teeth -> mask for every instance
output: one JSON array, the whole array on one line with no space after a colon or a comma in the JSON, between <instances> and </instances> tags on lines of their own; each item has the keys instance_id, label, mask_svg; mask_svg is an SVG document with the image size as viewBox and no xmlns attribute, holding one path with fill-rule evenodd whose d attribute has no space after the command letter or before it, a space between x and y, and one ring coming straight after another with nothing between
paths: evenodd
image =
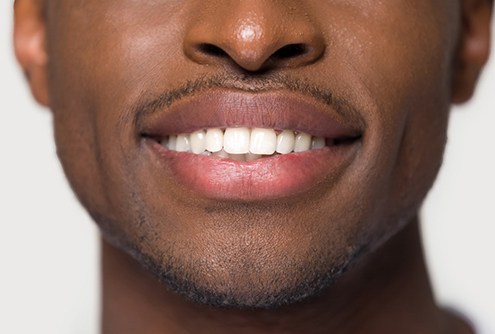
<instances>
[{"instance_id":1,"label":"teeth","mask_svg":"<svg viewBox=\"0 0 495 334\"><path fill-rule=\"evenodd\" d=\"M222 150L223 149L224 135L223 131L222 130L217 128L212 128L214 129L208 129L206 133L206 150L210 151L211 152L218 152Z\"/></svg>"},{"instance_id":2,"label":"teeth","mask_svg":"<svg viewBox=\"0 0 495 334\"><path fill-rule=\"evenodd\" d=\"M326 142L325 138L321 137L314 137L312 141L311 149L318 149L322 148L326 146Z\"/></svg>"},{"instance_id":3,"label":"teeth","mask_svg":"<svg viewBox=\"0 0 495 334\"><path fill-rule=\"evenodd\" d=\"M190 135L190 145L192 153L197 154L201 154L205 151L206 147L206 135L204 131L200 130L195 132Z\"/></svg>"},{"instance_id":4,"label":"teeth","mask_svg":"<svg viewBox=\"0 0 495 334\"><path fill-rule=\"evenodd\" d=\"M188 152L190 149L190 143L189 136L185 134L181 134L177 136L176 145L176 151L181 152Z\"/></svg>"},{"instance_id":5,"label":"teeth","mask_svg":"<svg viewBox=\"0 0 495 334\"><path fill-rule=\"evenodd\" d=\"M167 147L170 150L174 150L175 152L176 148L177 136L169 136L168 141L167 140L163 140L162 143L162 145Z\"/></svg>"},{"instance_id":6,"label":"teeth","mask_svg":"<svg viewBox=\"0 0 495 334\"><path fill-rule=\"evenodd\" d=\"M213 156L221 158L226 158L238 161L252 161L260 158L263 156L269 156L275 154L287 154L293 152L304 152L313 149L320 149L326 146L326 139L322 137L313 137L306 133L289 130L284 130L278 133L274 129L258 128L228 128L224 130L217 128L212 128L205 130L199 130L189 134L172 135L161 141L161 145L172 151L183 152L191 152L198 155Z\"/></svg>"},{"instance_id":7,"label":"teeth","mask_svg":"<svg viewBox=\"0 0 495 334\"><path fill-rule=\"evenodd\" d=\"M214 152L213 155L220 158L229 158L229 154L222 149L223 150L217 151L219 152Z\"/></svg>"},{"instance_id":8,"label":"teeth","mask_svg":"<svg viewBox=\"0 0 495 334\"><path fill-rule=\"evenodd\" d=\"M293 151L294 150L295 140L295 136L293 131L287 130L283 130L277 137L277 145L276 152L282 154L287 154Z\"/></svg>"},{"instance_id":9,"label":"teeth","mask_svg":"<svg viewBox=\"0 0 495 334\"><path fill-rule=\"evenodd\" d=\"M229 154L228 158L236 161L245 162L246 160L246 154Z\"/></svg>"},{"instance_id":10,"label":"teeth","mask_svg":"<svg viewBox=\"0 0 495 334\"><path fill-rule=\"evenodd\" d=\"M268 129L254 128L251 132L250 144L249 151L252 153L262 155L270 155L274 154L276 149L277 143L277 135L273 129Z\"/></svg>"},{"instance_id":11,"label":"teeth","mask_svg":"<svg viewBox=\"0 0 495 334\"><path fill-rule=\"evenodd\" d=\"M246 161L252 161L258 159L262 157L263 156L259 154L249 153L248 153L244 156L246 156Z\"/></svg>"},{"instance_id":12,"label":"teeth","mask_svg":"<svg viewBox=\"0 0 495 334\"><path fill-rule=\"evenodd\" d=\"M311 147L312 139L310 135L305 133L300 133L296 136L295 141L294 152L303 152L309 150Z\"/></svg>"},{"instance_id":13,"label":"teeth","mask_svg":"<svg viewBox=\"0 0 495 334\"><path fill-rule=\"evenodd\" d=\"M230 154L245 154L249 152L250 138L250 130L247 128L226 128L224 135L224 142L223 146L225 151Z\"/></svg>"}]
</instances>

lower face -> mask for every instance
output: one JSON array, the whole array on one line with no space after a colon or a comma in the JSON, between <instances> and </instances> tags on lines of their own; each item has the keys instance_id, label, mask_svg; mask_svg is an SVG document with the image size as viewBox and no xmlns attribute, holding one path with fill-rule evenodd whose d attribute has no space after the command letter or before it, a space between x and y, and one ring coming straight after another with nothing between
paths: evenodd
<instances>
[{"instance_id":1,"label":"lower face","mask_svg":"<svg viewBox=\"0 0 495 334\"><path fill-rule=\"evenodd\" d=\"M82 2L52 2L49 9L50 90L59 156L75 193L102 229L105 238L139 260L171 288L198 302L231 307L275 307L300 301L328 287L353 260L379 246L415 215L441 164L450 98L450 76L454 46L455 14L449 1L384 1L378 3L358 1L295 1L295 15L307 15L324 35L327 54L308 66L280 67L256 76L240 72L231 66L209 66L192 61L183 52L184 39L201 6L214 7L205 1L172 1L90 0ZM220 153L212 140L207 151L199 138L215 131L225 137ZM277 146L283 130L292 146L288 152ZM295 153L291 137L310 143ZM266 135L257 149L251 146L258 132ZM211 16L218 23L227 18ZM242 145L244 135L251 138ZM324 99L331 95L334 103Z\"/></svg>"}]
</instances>

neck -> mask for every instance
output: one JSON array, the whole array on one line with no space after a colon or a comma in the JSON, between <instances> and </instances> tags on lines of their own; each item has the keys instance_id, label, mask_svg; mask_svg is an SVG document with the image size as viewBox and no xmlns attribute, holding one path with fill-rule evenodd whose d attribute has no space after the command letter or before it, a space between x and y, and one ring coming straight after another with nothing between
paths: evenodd
<instances>
[{"instance_id":1,"label":"neck","mask_svg":"<svg viewBox=\"0 0 495 334\"><path fill-rule=\"evenodd\" d=\"M130 257L103 241L103 334L152 333L180 334L194 332L233 333L368 333L470 333L469 328L456 318L441 311L435 304L428 278L423 256L417 221L416 219L379 249L361 260L359 264L350 270L322 296L314 300L278 310L257 311L220 310L194 304L167 290L145 271Z\"/></svg>"}]
</instances>

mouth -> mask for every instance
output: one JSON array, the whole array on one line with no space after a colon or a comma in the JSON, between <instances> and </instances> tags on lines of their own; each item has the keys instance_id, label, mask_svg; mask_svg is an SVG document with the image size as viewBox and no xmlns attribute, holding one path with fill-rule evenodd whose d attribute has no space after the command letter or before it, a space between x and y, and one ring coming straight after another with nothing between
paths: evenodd
<instances>
[{"instance_id":1,"label":"mouth","mask_svg":"<svg viewBox=\"0 0 495 334\"><path fill-rule=\"evenodd\" d=\"M263 158L269 158L281 155L304 152L347 144L350 144L358 138L354 137L328 138L313 136L306 133L293 130L283 130L259 128L236 127L238 128L211 128L198 130L192 133L184 133L177 135L170 135L163 138L158 137L155 141L160 143L164 148L174 152L193 153L191 154L234 160L240 162L249 162Z\"/></svg>"},{"instance_id":2,"label":"mouth","mask_svg":"<svg viewBox=\"0 0 495 334\"><path fill-rule=\"evenodd\" d=\"M182 186L202 197L211 199L252 201L292 197L322 187L331 187L354 159L358 153L363 133L363 124L354 111L347 108L337 108L303 95L278 91L252 94L240 91L210 90L184 99L162 111L154 112L138 123L141 140L151 161L151 165L165 178L171 176Z\"/></svg>"}]
</instances>

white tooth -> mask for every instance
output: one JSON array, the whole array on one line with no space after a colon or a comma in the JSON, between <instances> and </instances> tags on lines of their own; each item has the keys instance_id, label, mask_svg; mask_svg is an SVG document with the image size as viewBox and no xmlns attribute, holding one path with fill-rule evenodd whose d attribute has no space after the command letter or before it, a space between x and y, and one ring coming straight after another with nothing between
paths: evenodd
<instances>
[{"instance_id":1,"label":"white tooth","mask_svg":"<svg viewBox=\"0 0 495 334\"><path fill-rule=\"evenodd\" d=\"M245 162L246 160L246 154L229 154L228 158L236 161Z\"/></svg>"},{"instance_id":2,"label":"white tooth","mask_svg":"<svg viewBox=\"0 0 495 334\"><path fill-rule=\"evenodd\" d=\"M177 137L173 135L171 136L169 136L167 146L168 149L174 151L176 150L176 147Z\"/></svg>"},{"instance_id":3,"label":"white tooth","mask_svg":"<svg viewBox=\"0 0 495 334\"><path fill-rule=\"evenodd\" d=\"M181 152L188 152L190 149L190 140L188 135L186 134L181 134L177 136L176 147L176 151Z\"/></svg>"},{"instance_id":4,"label":"white tooth","mask_svg":"<svg viewBox=\"0 0 495 334\"><path fill-rule=\"evenodd\" d=\"M274 130L270 129L255 128L251 130L250 145L249 151L255 154L272 155L275 151L277 144L277 136Z\"/></svg>"},{"instance_id":5,"label":"white tooth","mask_svg":"<svg viewBox=\"0 0 495 334\"><path fill-rule=\"evenodd\" d=\"M212 153L212 155L217 157L224 158L228 158L229 156L229 154L222 149L223 150L221 150L217 152Z\"/></svg>"},{"instance_id":6,"label":"white tooth","mask_svg":"<svg viewBox=\"0 0 495 334\"><path fill-rule=\"evenodd\" d=\"M314 137L312 141L312 145L311 148L314 149L320 149L326 146L325 139L324 137Z\"/></svg>"},{"instance_id":7,"label":"white tooth","mask_svg":"<svg viewBox=\"0 0 495 334\"><path fill-rule=\"evenodd\" d=\"M277 143L276 152L280 153L281 154L286 154L291 152L294 150L295 140L294 132L290 130L283 130L277 137Z\"/></svg>"},{"instance_id":8,"label":"white tooth","mask_svg":"<svg viewBox=\"0 0 495 334\"><path fill-rule=\"evenodd\" d=\"M224 142L223 146L225 151L230 154L244 154L249 152L250 136L250 130L247 128L226 128L224 135Z\"/></svg>"},{"instance_id":9,"label":"white tooth","mask_svg":"<svg viewBox=\"0 0 495 334\"><path fill-rule=\"evenodd\" d=\"M300 132L296 137L295 140L294 152L301 152L308 151L311 147L311 141L312 143L311 136L308 134Z\"/></svg>"},{"instance_id":10,"label":"white tooth","mask_svg":"<svg viewBox=\"0 0 495 334\"><path fill-rule=\"evenodd\" d=\"M224 135L222 130L217 128L211 128L213 129L208 129L206 133L206 150L210 151L211 152L218 152L222 150L223 148L223 139Z\"/></svg>"},{"instance_id":11,"label":"white tooth","mask_svg":"<svg viewBox=\"0 0 495 334\"><path fill-rule=\"evenodd\" d=\"M261 155L258 154L248 153L246 155L246 161L251 161L261 158Z\"/></svg>"},{"instance_id":12,"label":"white tooth","mask_svg":"<svg viewBox=\"0 0 495 334\"><path fill-rule=\"evenodd\" d=\"M190 135L190 145L192 153L196 154L200 154L204 152L206 144L205 133L202 129L198 131L194 132Z\"/></svg>"}]
</instances>

